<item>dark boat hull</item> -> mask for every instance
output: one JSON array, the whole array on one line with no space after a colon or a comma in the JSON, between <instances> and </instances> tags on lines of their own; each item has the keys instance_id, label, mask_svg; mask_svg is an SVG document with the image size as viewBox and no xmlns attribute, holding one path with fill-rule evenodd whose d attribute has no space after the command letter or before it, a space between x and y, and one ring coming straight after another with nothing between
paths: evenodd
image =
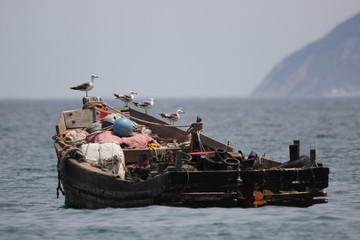
<instances>
[{"instance_id":1,"label":"dark boat hull","mask_svg":"<svg viewBox=\"0 0 360 240\"><path fill-rule=\"evenodd\" d=\"M74 159L69 159L59 171L61 182L64 188L65 196L65 205L69 207L86 208L121 207L138 207L150 205L154 203L154 198L164 191L165 191L168 179L166 175L164 175L141 182L134 182L123 180L121 180L114 175L92 167L86 163L79 163Z\"/></svg>"},{"instance_id":2,"label":"dark boat hull","mask_svg":"<svg viewBox=\"0 0 360 240\"><path fill-rule=\"evenodd\" d=\"M258 190L264 194L262 205L281 205L307 207L319 202L315 197L324 196L322 189L328 187L328 179L329 169L323 167L307 169L278 169L238 171L234 170L188 172L184 171L169 171L144 181L134 182L119 179L114 175L92 167L86 162L80 163L74 159L70 159L58 170L65 193L65 206L70 207L94 209L108 207L122 208L131 207L142 207L156 204L161 205L193 207L248 207L256 205L253 192Z\"/></svg>"},{"instance_id":3,"label":"dark boat hull","mask_svg":"<svg viewBox=\"0 0 360 240\"><path fill-rule=\"evenodd\" d=\"M58 159L58 170L59 178L58 191L62 190L61 184L64 188L65 202L66 207L82 208L127 207L140 207L157 204L161 205L195 207L255 207L265 205L278 205L307 207L317 203L327 203L326 194L323 190L328 187L329 169L315 161L315 152L310 150L310 157L299 157L300 146L298 141L290 146L290 161L283 164L255 154L245 157L228 144L223 143L200 133L201 122L192 123L188 130L184 131L143 113L127 108L113 111L119 114L130 117L135 121L145 125L163 141L165 145L162 150L162 154L156 153L155 161L148 165L149 169L145 178L140 177L133 171L144 155L150 162L152 153L151 148L127 148L123 149L125 160L126 172L129 178L122 179L118 176L101 167L96 167L85 161L86 157L75 142L67 143L64 138L63 133L69 130L83 129L99 120L100 108L73 110L60 113L56 126L56 132L54 144ZM177 145L169 146L165 144L175 140ZM182 158L184 154L190 158Z\"/></svg>"}]
</instances>

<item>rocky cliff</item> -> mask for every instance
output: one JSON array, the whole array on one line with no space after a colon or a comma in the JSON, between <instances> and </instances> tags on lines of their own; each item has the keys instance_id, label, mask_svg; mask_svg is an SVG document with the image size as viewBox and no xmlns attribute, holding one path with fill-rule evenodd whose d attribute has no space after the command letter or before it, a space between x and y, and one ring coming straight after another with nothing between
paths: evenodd
<instances>
[{"instance_id":1,"label":"rocky cliff","mask_svg":"<svg viewBox=\"0 0 360 240\"><path fill-rule=\"evenodd\" d=\"M310 98L340 96L360 96L360 14L357 14L337 27L322 39L309 45L286 58L278 64L274 68L265 78L251 96L265 98Z\"/></svg>"}]
</instances>

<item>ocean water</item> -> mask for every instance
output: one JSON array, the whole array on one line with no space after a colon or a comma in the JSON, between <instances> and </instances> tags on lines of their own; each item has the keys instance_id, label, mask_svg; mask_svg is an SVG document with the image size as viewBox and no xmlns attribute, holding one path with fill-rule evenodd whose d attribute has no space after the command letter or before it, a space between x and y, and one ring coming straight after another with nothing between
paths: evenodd
<instances>
[{"instance_id":1,"label":"ocean water","mask_svg":"<svg viewBox=\"0 0 360 240\"><path fill-rule=\"evenodd\" d=\"M53 148L51 138L54 133L54 125L60 110L81 108L81 100L1 100L0 108L0 239L138 239L317 239L359 239L360 231L360 99L344 99L273 101L236 99L158 99L148 114L155 115L161 112L174 111L181 107L186 113L177 123L182 124L190 123L199 115L204 119L204 132L208 135L231 144L246 154L253 150L261 154L265 153L268 157L284 162L288 160L288 146L295 140L301 140L301 154L308 154L310 148L317 148L317 160L330 168L330 182L327 190L329 203L305 208L267 206L259 208L245 209L201 208L199 209L153 206L143 208L84 210L64 208L64 197L56 198L57 177L55 152ZM109 100L109 105L118 106L122 103Z\"/></svg>"}]
</instances>

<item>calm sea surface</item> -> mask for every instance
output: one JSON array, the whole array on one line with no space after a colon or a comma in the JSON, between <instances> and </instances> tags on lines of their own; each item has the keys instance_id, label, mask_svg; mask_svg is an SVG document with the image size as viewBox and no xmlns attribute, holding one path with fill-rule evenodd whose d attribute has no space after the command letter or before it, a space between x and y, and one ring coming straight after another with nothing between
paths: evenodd
<instances>
[{"instance_id":1,"label":"calm sea surface","mask_svg":"<svg viewBox=\"0 0 360 240\"><path fill-rule=\"evenodd\" d=\"M64 197L56 198L57 177L55 152L53 148L51 138L54 133L54 125L60 110L81 108L81 99L70 101L61 100L33 101L0 101L0 239L138 239L324 239L360 239L360 99L295 100L291 101L264 101L237 99L178 100L158 99L148 114L155 115L161 112L176 111L180 106L186 113L178 123L185 124L194 121L198 114L205 121L204 132L208 135L229 143L247 154L252 150L283 162L288 160L288 146L295 140L301 140L301 154L308 154L310 148L317 148L317 160L330 168L330 185L327 190L329 203L306 208L295 208L270 206L254 209L233 209L211 208L196 209L153 206L142 208L120 209L80 210L64 208ZM123 104L108 100L109 105L118 106Z\"/></svg>"}]
</instances>

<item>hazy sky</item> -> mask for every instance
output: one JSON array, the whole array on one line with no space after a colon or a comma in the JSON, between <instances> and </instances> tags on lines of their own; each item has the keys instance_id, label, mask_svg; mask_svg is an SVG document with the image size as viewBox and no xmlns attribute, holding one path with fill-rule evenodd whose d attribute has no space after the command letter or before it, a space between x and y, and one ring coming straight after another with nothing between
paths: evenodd
<instances>
[{"instance_id":1,"label":"hazy sky","mask_svg":"<svg viewBox=\"0 0 360 240\"><path fill-rule=\"evenodd\" d=\"M85 94L68 88L89 80L92 73L99 75L91 95L111 98L113 93L125 93L133 90L139 92L138 100L149 97L244 97L250 94L272 68L286 56L314 41L318 40L343 21L360 12L360 0L354 0L207 0L80 0L63 1L55 0L0 0L0 65L1 75L0 98L76 98Z\"/></svg>"}]
</instances>

